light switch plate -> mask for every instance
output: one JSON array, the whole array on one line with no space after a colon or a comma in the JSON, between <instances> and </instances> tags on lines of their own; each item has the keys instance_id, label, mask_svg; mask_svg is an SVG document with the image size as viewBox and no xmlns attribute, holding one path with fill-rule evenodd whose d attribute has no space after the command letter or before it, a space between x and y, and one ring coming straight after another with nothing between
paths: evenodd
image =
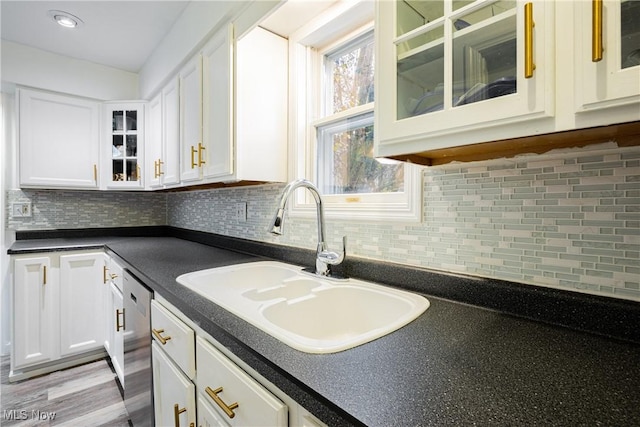
<instances>
[{"instance_id":1,"label":"light switch plate","mask_svg":"<svg viewBox=\"0 0 640 427\"><path fill-rule=\"evenodd\" d=\"M15 202L13 203L12 204L12 216L15 217L32 217L31 204L30 202Z\"/></svg>"}]
</instances>

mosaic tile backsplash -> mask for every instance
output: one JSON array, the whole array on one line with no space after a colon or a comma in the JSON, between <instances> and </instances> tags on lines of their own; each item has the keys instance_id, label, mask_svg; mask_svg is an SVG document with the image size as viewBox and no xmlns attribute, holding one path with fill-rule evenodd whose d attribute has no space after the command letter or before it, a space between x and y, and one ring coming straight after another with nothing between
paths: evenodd
<instances>
[{"instance_id":1,"label":"mosaic tile backsplash","mask_svg":"<svg viewBox=\"0 0 640 427\"><path fill-rule=\"evenodd\" d=\"M6 202L8 228L18 230L66 229L166 225L166 195L157 193L105 192L91 191L37 190L10 190L7 195ZM13 202L22 202L30 201L32 206L32 217L13 217L10 207Z\"/></svg>"},{"instance_id":2,"label":"mosaic tile backsplash","mask_svg":"<svg viewBox=\"0 0 640 427\"><path fill-rule=\"evenodd\" d=\"M583 151L540 156L524 156L513 159L457 164L423 169L423 221L419 223L378 223L327 219L327 239L331 249L340 249L342 235L349 236L348 254L458 273L463 273L640 301L640 148L600 151ZM9 217L9 225L20 229L41 228L68 228L166 224L177 227L311 249L316 247L316 218L288 217L284 235L277 238L266 231L284 184L258 186L161 194L147 194L51 192L10 192L9 201L25 196L34 200L34 219L29 223ZM234 206L236 202L247 202L247 222L235 220ZM51 206L43 204L50 198L54 202Z\"/></svg>"}]
</instances>

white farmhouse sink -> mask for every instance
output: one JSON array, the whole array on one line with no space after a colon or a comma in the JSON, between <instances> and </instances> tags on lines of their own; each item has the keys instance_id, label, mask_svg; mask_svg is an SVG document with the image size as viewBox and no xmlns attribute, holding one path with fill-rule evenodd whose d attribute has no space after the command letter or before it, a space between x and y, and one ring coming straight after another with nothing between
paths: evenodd
<instances>
[{"instance_id":1,"label":"white farmhouse sink","mask_svg":"<svg viewBox=\"0 0 640 427\"><path fill-rule=\"evenodd\" d=\"M261 261L192 272L177 277L178 282L198 293L295 349L311 353L329 353L341 351L366 343L396 330L414 320L429 307L429 300L419 295L353 279L338 282L303 272L300 267L273 261Z\"/></svg>"}]
</instances>

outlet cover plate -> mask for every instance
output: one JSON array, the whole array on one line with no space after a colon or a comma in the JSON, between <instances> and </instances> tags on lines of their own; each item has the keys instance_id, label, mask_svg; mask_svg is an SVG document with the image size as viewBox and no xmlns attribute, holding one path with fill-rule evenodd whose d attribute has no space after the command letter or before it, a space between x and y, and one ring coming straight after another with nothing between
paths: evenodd
<instances>
[{"instance_id":1,"label":"outlet cover plate","mask_svg":"<svg viewBox=\"0 0 640 427\"><path fill-rule=\"evenodd\" d=\"M31 203L29 202L13 202L12 205L12 216L15 217L31 217L32 215L31 207Z\"/></svg>"}]
</instances>

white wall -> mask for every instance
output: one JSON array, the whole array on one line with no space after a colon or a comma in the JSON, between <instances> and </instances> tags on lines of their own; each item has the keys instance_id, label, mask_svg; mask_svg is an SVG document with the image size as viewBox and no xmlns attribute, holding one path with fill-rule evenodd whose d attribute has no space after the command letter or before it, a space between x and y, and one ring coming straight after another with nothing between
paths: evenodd
<instances>
[{"instance_id":1,"label":"white wall","mask_svg":"<svg viewBox=\"0 0 640 427\"><path fill-rule=\"evenodd\" d=\"M4 83L10 83L102 100L121 100L138 98L138 78L137 74L120 70L86 61L70 58L12 42L1 40L1 76Z\"/></svg>"},{"instance_id":2,"label":"white wall","mask_svg":"<svg viewBox=\"0 0 640 427\"><path fill-rule=\"evenodd\" d=\"M0 354L8 354L10 350L10 341L11 319L10 312L11 282L9 272L9 258L7 250L15 240L15 232L6 229L6 214L5 207L7 190L15 186L15 177L13 172L15 160L16 145L15 136L15 117L14 99L12 95L2 93L0 108L0 164L1 168L0 179L0 220L2 225L0 229Z\"/></svg>"},{"instance_id":3,"label":"white wall","mask_svg":"<svg viewBox=\"0 0 640 427\"><path fill-rule=\"evenodd\" d=\"M139 95L140 99L150 99L166 84L167 80L177 74L181 68L206 42L211 36L228 22L233 21L235 25L236 36L240 36L254 26L261 19L281 4L283 0L236 1L195 1L190 3L176 22L171 30L145 63L139 74L140 80L140 88Z\"/></svg>"}]
</instances>

